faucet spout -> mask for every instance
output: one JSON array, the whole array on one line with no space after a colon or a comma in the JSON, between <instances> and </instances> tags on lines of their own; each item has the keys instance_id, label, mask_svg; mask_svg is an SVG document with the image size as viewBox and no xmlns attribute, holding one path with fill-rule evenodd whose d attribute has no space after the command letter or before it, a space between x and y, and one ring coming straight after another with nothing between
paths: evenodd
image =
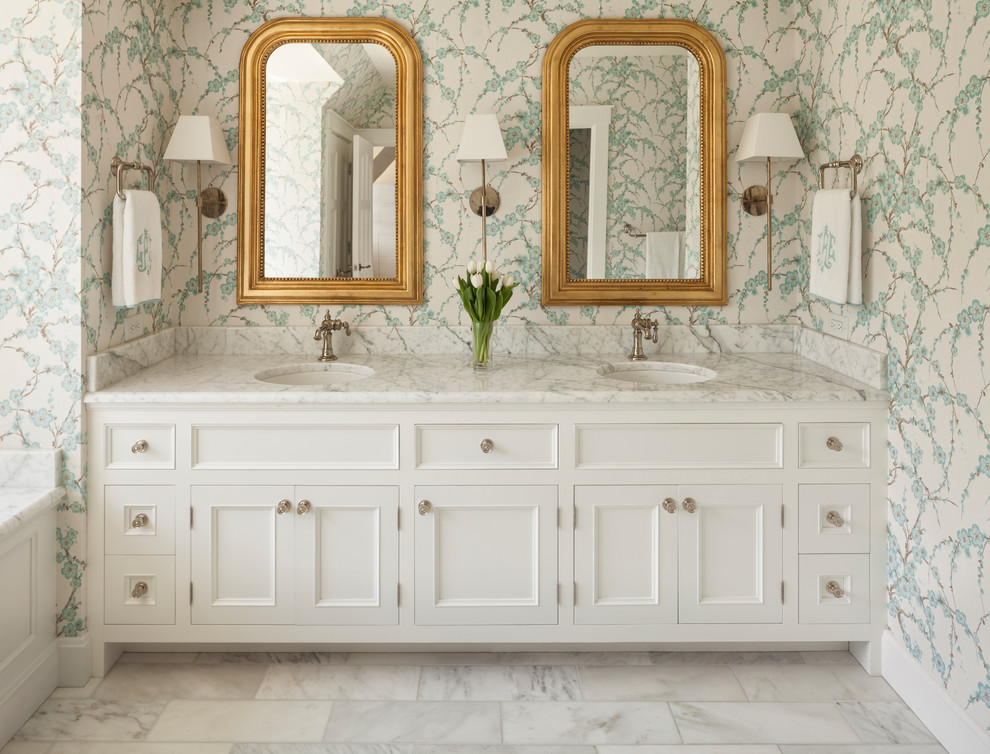
<instances>
[{"instance_id":1,"label":"faucet spout","mask_svg":"<svg viewBox=\"0 0 990 754\"><path fill-rule=\"evenodd\" d=\"M648 359L643 350L643 338L645 333L647 339L654 343L658 343L658 328L659 324L656 320L642 317L640 309L638 307L631 324L633 329L633 348L627 359L634 361L640 361Z\"/></svg>"},{"instance_id":2,"label":"faucet spout","mask_svg":"<svg viewBox=\"0 0 990 754\"><path fill-rule=\"evenodd\" d=\"M333 331L343 329L346 335L350 336L350 331L349 322L338 319L332 317L328 309L321 324L318 328L317 327L313 340L323 340L323 345L322 352L318 359L321 362L331 362L337 360L338 357L334 354L332 342Z\"/></svg>"}]
</instances>

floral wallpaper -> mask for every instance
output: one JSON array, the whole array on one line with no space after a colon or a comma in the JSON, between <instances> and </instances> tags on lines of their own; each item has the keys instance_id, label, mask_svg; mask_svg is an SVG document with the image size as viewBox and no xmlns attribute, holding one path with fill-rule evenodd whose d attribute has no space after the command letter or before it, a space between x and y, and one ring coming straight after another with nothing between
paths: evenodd
<instances>
[{"instance_id":1,"label":"floral wallpaper","mask_svg":"<svg viewBox=\"0 0 990 754\"><path fill-rule=\"evenodd\" d=\"M990 138L983 108L990 81L987 53L990 7L986 2L941 0L891 3L848 0L801 2L798 12L799 54L794 69L800 104L794 107L812 166L860 153L866 162L859 180L864 198L864 307L838 306L812 300L803 306L802 318L819 330L830 311L850 318L852 340L888 353L890 388L888 566L889 623L893 633L926 670L981 727L990 730L990 627L986 594L990 586L990 449L986 337L990 308L990 180L986 167ZM796 209L805 239L810 231L810 202L817 176L808 176L807 196ZM829 181L848 180L845 172Z\"/></svg>"},{"instance_id":2,"label":"floral wallpaper","mask_svg":"<svg viewBox=\"0 0 990 754\"><path fill-rule=\"evenodd\" d=\"M576 56L571 62L569 74L569 100L572 105L613 105L609 132L605 277L610 279L643 278L646 272L645 239L633 235L647 232L685 230L688 135L688 60L682 55L609 55L605 56ZM625 227L626 222L633 228L632 234Z\"/></svg>"},{"instance_id":3,"label":"floral wallpaper","mask_svg":"<svg viewBox=\"0 0 990 754\"><path fill-rule=\"evenodd\" d=\"M0 449L61 448L62 454L61 482L68 492L57 513L58 603L59 634L73 637L86 627L82 606L85 551L84 469L81 446L83 438L81 415L83 341L80 326L80 167L81 163L80 8L74 0L53 0L43 3L8 1L0 12L0 163L0 343Z\"/></svg>"},{"instance_id":4,"label":"floral wallpaper","mask_svg":"<svg viewBox=\"0 0 990 754\"><path fill-rule=\"evenodd\" d=\"M354 323L430 326L466 321L448 280L479 248L477 219L467 209L467 197L478 181L477 166L455 162L464 115L494 110L501 118L509 159L490 175L504 202L488 226L495 258L523 281L505 314L507 323L627 323L630 311L614 306L544 308L540 304L541 51L564 25L583 17L686 17L711 29L726 50L728 79L729 305L721 308L669 307L649 313L671 323L800 321L822 330L829 312L849 317L853 340L889 353L891 396L889 472L889 620L895 636L978 724L990 730L985 562L990 536L990 446L984 414L988 381L984 346L990 300L987 138L982 102L988 79L989 8L984 0L785 0L664 3L612 0L541 5L443 0L421 4L356 0L230 0L222 4L192 0L13 0L0 9L0 173L5 189L0 209L0 447L55 446L63 448L69 501L60 515L59 630L67 636L85 630L82 569L85 561L83 419L79 404L83 355L124 340L124 314L109 305L109 162L114 153L154 165L167 237L163 302L141 307L134 320L147 331L172 325L313 324L316 307L237 307L234 294L236 212L205 223L206 290L195 287L194 165L161 163L160 155L179 112L216 114L236 157L238 54L249 33L268 18L289 15L385 15L409 28L424 57L424 303L417 307L337 307ZM818 163L855 152L864 156L865 261L864 307L834 307L807 298L807 250ZM774 167L774 290L767 292L762 219L743 215L736 201L744 186L763 181L760 165L737 165L732 156L747 117L760 110L792 113L809 159ZM205 167L205 180L223 188L236 207L235 167Z\"/></svg>"}]
</instances>

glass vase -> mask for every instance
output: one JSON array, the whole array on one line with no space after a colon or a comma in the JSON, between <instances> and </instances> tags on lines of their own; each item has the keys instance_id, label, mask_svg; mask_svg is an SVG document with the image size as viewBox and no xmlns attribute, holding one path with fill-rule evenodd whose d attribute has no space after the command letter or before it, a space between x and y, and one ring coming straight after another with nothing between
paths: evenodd
<instances>
[{"instance_id":1,"label":"glass vase","mask_svg":"<svg viewBox=\"0 0 990 754\"><path fill-rule=\"evenodd\" d=\"M472 365L475 370L486 370L492 368L491 347L491 338L494 331L495 321L472 321L473 355Z\"/></svg>"}]
</instances>

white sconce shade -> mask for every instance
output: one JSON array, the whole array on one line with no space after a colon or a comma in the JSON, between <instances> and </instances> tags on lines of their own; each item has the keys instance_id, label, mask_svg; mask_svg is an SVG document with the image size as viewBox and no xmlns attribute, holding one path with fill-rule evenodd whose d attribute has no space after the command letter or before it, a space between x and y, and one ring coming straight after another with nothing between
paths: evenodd
<instances>
[{"instance_id":1,"label":"white sconce shade","mask_svg":"<svg viewBox=\"0 0 990 754\"><path fill-rule=\"evenodd\" d=\"M215 164L230 165L231 161L223 132L213 116L181 115L176 125L163 156L163 160L178 161L197 161Z\"/></svg>"},{"instance_id":2,"label":"white sconce shade","mask_svg":"<svg viewBox=\"0 0 990 754\"><path fill-rule=\"evenodd\" d=\"M457 156L457 160L461 162L498 161L507 161L507 154L497 117L493 114L476 114L467 116L465 123Z\"/></svg>"},{"instance_id":3,"label":"white sconce shade","mask_svg":"<svg viewBox=\"0 0 990 754\"><path fill-rule=\"evenodd\" d=\"M737 153L738 162L769 159L777 161L789 160L794 161L804 157L804 153L793 126L790 115L785 113L758 113L751 116L745 127Z\"/></svg>"}]
</instances>

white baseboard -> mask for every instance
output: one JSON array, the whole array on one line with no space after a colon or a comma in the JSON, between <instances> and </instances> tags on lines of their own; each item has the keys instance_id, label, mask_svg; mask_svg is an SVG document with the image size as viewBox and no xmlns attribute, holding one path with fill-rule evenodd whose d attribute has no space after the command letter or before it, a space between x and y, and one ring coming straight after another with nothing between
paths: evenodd
<instances>
[{"instance_id":1,"label":"white baseboard","mask_svg":"<svg viewBox=\"0 0 990 754\"><path fill-rule=\"evenodd\" d=\"M990 752L990 735L977 724L919 664L888 630L883 636L882 650L883 654L882 675L950 754L973 754L977 752Z\"/></svg>"},{"instance_id":2,"label":"white baseboard","mask_svg":"<svg viewBox=\"0 0 990 754\"><path fill-rule=\"evenodd\" d=\"M58 656L55 643L51 642L16 679L0 679L4 683L10 680L10 686L4 688L0 701L0 748L4 747L7 742L47 698L57 685L58 667Z\"/></svg>"},{"instance_id":3,"label":"white baseboard","mask_svg":"<svg viewBox=\"0 0 990 754\"><path fill-rule=\"evenodd\" d=\"M80 687L85 685L90 679L92 675L92 646L89 633L76 637L61 637L57 638L58 656L58 685L62 687Z\"/></svg>"}]
</instances>

